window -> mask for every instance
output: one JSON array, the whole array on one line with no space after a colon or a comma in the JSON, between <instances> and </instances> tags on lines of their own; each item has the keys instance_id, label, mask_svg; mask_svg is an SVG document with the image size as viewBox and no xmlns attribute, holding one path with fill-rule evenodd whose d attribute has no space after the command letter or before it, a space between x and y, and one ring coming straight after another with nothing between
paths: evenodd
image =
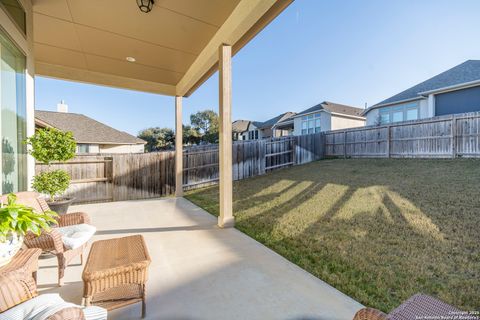
<instances>
[{"instance_id":1,"label":"window","mask_svg":"<svg viewBox=\"0 0 480 320\"><path fill-rule=\"evenodd\" d=\"M248 139L250 140L254 140L258 139L259 135L258 130L253 130L248 132Z\"/></svg>"},{"instance_id":2,"label":"window","mask_svg":"<svg viewBox=\"0 0 480 320\"><path fill-rule=\"evenodd\" d=\"M2 162L1 165L2 175L0 175L2 181L0 193L4 193L23 191L27 190L27 156L26 147L23 142L26 137L26 79L25 75L26 67L26 58L14 45L0 29L0 104L1 112L0 117L1 153Z\"/></svg>"},{"instance_id":3,"label":"window","mask_svg":"<svg viewBox=\"0 0 480 320\"><path fill-rule=\"evenodd\" d=\"M319 113L315 113L317 114L312 114L307 116L303 116L302 119L302 127L301 134L303 135L307 134L311 134L320 132L320 126L321 126L320 122L320 118L321 114Z\"/></svg>"},{"instance_id":4,"label":"window","mask_svg":"<svg viewBox=\"0 0 480 320\"><path fill-rule=\"evenodd\" d=\"M18 0L0 0L0 6L4 8L7 13L10 17L23 32L25 35L26 33L26 15L25 11L21 5Z\"/></svg>"},{"instance_id":5,"label":"window","mask_svg":"<svg viewBox=\"0 0 480 320\"><path fill-rule=\"evenodd\" d=\"M379 120L380 124L386 124L390 123L411 120L415 120L419 118L419 109L418 102L413 102L399 105L391 107L382 108L379 112Z\"/></svg>"},{"instance_id":6,"label":"window","mask_svg":"<svg viewBox=\"0 0 480 320\"><path fill-rule=\"evenodd\" d=\"M89 153L90 151L90 145L88 144L77 144L77 153Z\"/></svg>"},{"instance_id":7,"label":"window","mask_svg":"<svg viewBox=\"0 0 480 320\"><path fill-rule=\"evenodd\" d=\"M414 120L418 119L418 108L414 108L412 109L407 109L406 112L406 120Z\"/></svg>"}]
</instances>

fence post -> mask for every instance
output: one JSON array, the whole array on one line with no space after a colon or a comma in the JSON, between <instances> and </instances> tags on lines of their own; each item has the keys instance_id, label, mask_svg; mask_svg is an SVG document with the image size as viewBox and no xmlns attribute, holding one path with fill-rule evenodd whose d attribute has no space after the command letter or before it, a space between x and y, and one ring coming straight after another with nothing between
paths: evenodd
<instances>
[{"instance_id":1,"label":"fence post","mask_svg":"<svg viewBox=\"0 0 480 320\"><path fill-rule=\"evenodd\" d=\"M347 157L347 151L346 147L347 143L347 131L344 131L344 159L348 158Z\"/></svg>"},{"instance_id":2,"label":"fence post","mask_svg":"<svg viewBox=\"0 0 480 320\"><path fill-rule=\"evenodd\" d=\"M292 155L292 159L293 165L294 165L298 164L296 162L296 137L293 137L291 141Z\"/></svg>"},{"instance_id":3,"label":"fence post","mask_svg":"<svg viewBox=\"0 0 480 320\"><path fill-rule=\"evenodd\" d=\"M387 126L387 130L386 147L386 154L387 158L390 158L390 151L391 135L391 126Z\"/></svg>"},{"instance_id":4,"label":"fence post","mask_svg":"<svg viewBox=\"0 0 480 320\"><path fill-rule=\"evenodd\" d=\"M457 137L456 133L457 125L457 120L454 114L452 117L452 128L451 126L452 133L451 138L451 142L452 158L456 158L457 148Z\"/></svg>"}]
</instances>

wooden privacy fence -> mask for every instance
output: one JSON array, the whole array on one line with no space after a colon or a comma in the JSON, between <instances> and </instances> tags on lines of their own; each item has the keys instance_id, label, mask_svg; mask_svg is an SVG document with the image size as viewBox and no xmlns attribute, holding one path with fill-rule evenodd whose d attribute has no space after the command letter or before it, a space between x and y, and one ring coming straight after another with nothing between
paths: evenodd
<instances>
[{"instance_id":1,"label":"wooden privacy fence","mask_svg":"<svg viewBox=\"0 0 480 320\"><path fill-rule=\"evenodd\" d=\"M78 156L71 161L64 163L51 163L51 169L65 169L71 177L71 185L65 194L76 198L76 203L145 199L174 194L175 190L175 155L174 151L139 154L116 154L89 156ZM304 163L323 158L324 149L323 144L323 134L316 134L299 137L292 137L240 142L234 142L232 151L233 179L238 180L263 174L267 172L296 164ZM217 145L210 145L185 148L183 156L183 184L185 189L190 189L216 183L219 176L219 154ZM48 166L41 164L36 164L36 172L48 170Z\"/></svg>"},{"instance_id":2,"label":"wooden privacy fence","mask_svg":"<svg viewBox=\"0 0 480 320\"><path fill-rule=\"evenodd\" d=\"M324 156L324 135L320 133L297 137L297 136L267 139L250 141L234 141L232 153L232 162L233 180L239 180L265 174L266 172L298 164L300 164L322 159ZM218 145L212 146L206 146L189 148L184 150L183 184L186 189L190 189L218 182L219 170Z\"/></svg>"},{"instance_id":3,"label":"wooden privacy fence","mask_svg":"<svg viewBox=\"0 0 480 320\"><path fill-rule=\"evenodd\" d=\"M386 158L390 157L433 158L480 157L480 113L471 113L452 116L446 116L414 121L397 123L386 126L372 126L299 136L250 141L239 141L234 143L232 152L233 180L239 180L263 174L269 171L322 159L326 157L357 157ZM76 203L141 199L150 198L173 194L175 190L175 153L171 151L154 153L138 154L117 154L90 156L80 156L66 163L53 163L52 169L64 169L71 175L72 183L66 194L77 198ZM219 173L219 154L217 145L184 148L183 184L186 189L196 188L218 182ZM38 163L36 167L37 173L46 170L47 166Z\"/></svg>"},{"instance_id":4,"label":"wooden privacy fence","mask_svg":"<svg viewBox=\"0 0 480 320\"><path fill-rule=\"evenodd\" d=\"M63 163L51 163L51 169L65 169L71 177L71 184L65 195L77 198L74 203L83 203L109 201L144 199L173 194L175 190L175 172L174 151L140 154L114 154L106 156L78 156L71 161ZM36 163L36 173L49 170L47 165Z\"/></svg>"},{"instance_id":5,"label":"wooden privacy fence","mask_svg":"<svg viewBox=\"0 0 480 320\"><path fill-rule=\"evenodd\" d=\"M325 157L369 157L374 158L378 157L393 158L444 158L467 157L480 157L480 112L445 116L421 120L403 122L382 126L372 126L353 129L325 132Z\"/></svg>"}]
</instances>

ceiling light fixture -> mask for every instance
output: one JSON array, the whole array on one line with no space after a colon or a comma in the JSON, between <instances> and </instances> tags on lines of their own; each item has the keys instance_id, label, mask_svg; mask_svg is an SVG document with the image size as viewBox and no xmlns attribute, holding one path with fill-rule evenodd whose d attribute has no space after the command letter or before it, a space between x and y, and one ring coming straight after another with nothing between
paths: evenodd
<instances>
[{"instance_id":1,"label":"ceiling light fixture","mask_svg":"<svg viewBox=\"0 0 480 320\"><path fill-rule=\"evenodd\" d=\"M151 11L154 3L154 0L137 0L137 4L139 8L143 13L147 13Z\"/></svg>"},{"instance_id":2,"label":"ceiling light fixture","mask_svg":"<svg viewBox=\"0 0 480 320\"><path fill-rule=\"evenodd\" d=\"M137 60L133 57L129 56L125 58L127 59L126 60L129 62L134 62Z\"/></svg>"}]
</instances>

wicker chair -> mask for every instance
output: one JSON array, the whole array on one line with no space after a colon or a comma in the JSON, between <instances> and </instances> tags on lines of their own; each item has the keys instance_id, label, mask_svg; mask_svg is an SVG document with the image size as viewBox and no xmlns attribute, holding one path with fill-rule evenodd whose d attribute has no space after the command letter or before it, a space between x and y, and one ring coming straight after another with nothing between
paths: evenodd
<instances>
[{"instance_id":1,"label":"wicker chair","mask_svg":"<svg viewBox=\"0 0 480 320\"><path fill-rule=\"evenodd\" d=\"M6 274L0 274L0 319L2 313L10 309L17 308L22 308L22 304L27 301L35 298L38 296L36 284L34 280L29 273L13 271ZM46 320L85 320L84 310L79 306L71 306L62 309L51 315Z\"/></svg>"},{"instance_id":2,"label":"wicker chair","mask_svg":"<svg viewBox=\"0 0 480 320\"><path fill-rule=\"evenodd\" d=\"M37 236L32 233L26 234L24 242L28 248L38 248L45 252L49 252L57 256L58 262L58 285L62 287L65 269L72 259L79 255L80 257L82 266L84 261L83 256L85 250L88 244L88 242L77 248L73 249L69 249L65 247L62 241L62 236L58 230L54 227L49 232L45 231L39 236ZM47 203L44 198L40 198L38 193L34 192L17 192L17 202L34 208L40 212L50 210ZM86 213L80 212L71 213L62 215L57 219L59 227L69 226L79 224L90 224L90 218ZM2 200L5 201L5 200L2 196Z\"/></svg>"}]
</instances>

